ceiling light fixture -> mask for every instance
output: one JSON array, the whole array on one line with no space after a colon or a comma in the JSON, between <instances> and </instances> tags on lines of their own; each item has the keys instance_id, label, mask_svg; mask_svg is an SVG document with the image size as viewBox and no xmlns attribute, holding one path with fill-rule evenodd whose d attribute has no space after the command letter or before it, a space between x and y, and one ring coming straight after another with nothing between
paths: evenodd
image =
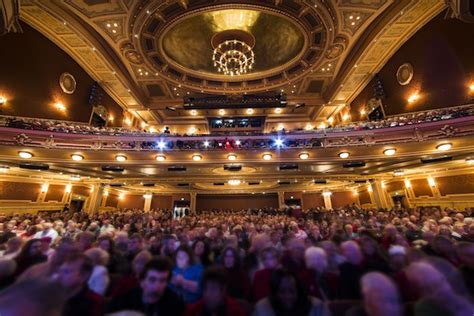
<instances>
[{"instance_id":1,"label":"ceiling light fixture","mask_svg":"<svg viewBox=\"0 0 474 316\"><path fill-rule=\"evenodd\" d=\"M232 179L228 181L228 184L233 186L238 185L242 184L241 183L241 180L236 179Z\"/></svg>"},{"instance_id":2,"label":"ceiling light fixture","mask_svg":"<svg viewBox=\"0 0 474 316\"><path fill-rule=\"evenodd\" d=\"M254 112L254 110L250 108L246 110L246 112L248 115L252 115Z\"/></svg>"},{"instance_id":3,"label":"ceiling light fixture","mask_svg":"<svg viewBox=\"0 0 474 316\"><path fill-rule=\"evenodd\" d=\"M278 147L282 147L284 143L285 142L281 139L279 138L275 140L275 146Z\"/></svg>"},{"instance_id":4,"label":"ceiling light fixture","mask_svg":"<svg viewBox=\"0 0 474 316\"><path fill-rule=\"evenodd\" d=\"M72 154L71 157L72 160L75 161L82 161L84 158L85 157L79 154Z\"/></svg>"},{"instance_id":5,"label":"ceiling light fixture","mask_svg":"<svg viewBox=\"0 0 474 316\"><path fill-rule=\"evenodd\" d=\"M393 176L402 176L404 175L404 171L402 170L395 170L393 174L395 175Z\"/></svg>"},{"instance_id":6,"label":"ceiling light fixture","mask_svg":"<svg viewBox=\"0 0 474 316\"><path fill-rule=\"evenodd\" d=\"M165 155L159 154L158 156L157 154L155 158L156 160L162 162L160 161L165 161L166 159Z\"/></svg>"},{"instance_id":7,"label":"ceiling light fixture","mask_svg":"<svg viewBox=\"0 0 474 316\"><path fill-rule=\"evenodd\" d=\"M219 115L221 116L225 115L225 110L224 109L220 109L218 112Z\"/></svg>"},{"instance_id":8,"label":"ceiling light fixture","mask_svg":"<svg viewBox=\"0 0 474 316\"><path fill-rule=\"evenodd\" d=\"M339 156L341 159L345 159L349 157L350 156L349 152L341 152L340 151Z\"/></svg>"},{"instance_id":9,"label":"ceiling light fixture","mask_svg":"<svg viewBox=\"0 0 474 316\"><path fill-rule=\"evenodd\" d=\"M202 155L198 154L194 154L192 157L192 158L194 161L198 161L202 160Z\"/></svg>"},{"instance_id":10,"label":"ceiling light fixture","mask_svg":"<svg viewBox=\"0 0 474 316\"><path fill-rule=\"evenodd\" d=\"M228 155L227 158L228 160L233 161L237 159L237 155L233 153L232 153Z\"/></svg>"},{"instance_id":11,"label":"ceiling light fixture","mask_svg":"<svg viewBox=\"0 0 474 316\"><path fill-rule=\"evenodd\" d=\"M127 159L128 158L124 155L123 155L119 154L121 155L116 155L115 158L117 161L122 162L126 161Z\"/></svg>"},{"instance_id":12,"label":"ceiling light fixture","mask_svg":"<svg viewBox=\"0 0 474 316\"><path fill-rule=\"evenodd\" d=\"M272 155L270 153L266 153L262 155L263 160L264 160L268 161L272 159Z\"/></svg>"},{"instance_id":13,"label":"ceiling light fixture","mask_svg":"<svg viewBox=\"0 0 474 316\"><path fill-rule=\"evenodd\" d=\"M252 68L255 62L255 55L253 51L253 48L255 44L255 38L250 33L240 30L228 30L215 34L212 39L213 52L212 59L214 67L216 67L219 73L231 76L244 74L252 70Z\"/></svg>"},{"instance_id":14,"label":"ceiling light fixture","mask_svg":"<svg viewBox=\"0 0 474 316\"><path fill-rule=\"evenodd\" d=\"M191 110L190 113L192 116L196 116L197 115L197 111L195 110Z\"/></svg>"},{"instance_id":15,"label":"ceiling light fixture","mask_svg":"<svg viewBox=\"0 0 474 316\"><path fill-rule=\"evenodd\" d=\"M301 160L305 160L309 158L309 154L305 152L304 153L300 153L299 156L299 157Z\"/></svg>"},{"instance_id":16,"label":"ceiling light fixture","mask_svg":"<svg viewBox=\"0 0 474 316\"><path fill-rule=\"evenodd\" d=\"M413 103L419 99L419 94L416 92L412 94L408 97L407 101L410 103Z\"/></svg>"},{"instance_id":17,"label":"ceiling light fixture","mask_svg":"<svg viewBox=\"0 0 474 316\"><path fill-rule=\"evenodd\" d=\"M9 169L11 169L7 166L0 166L0 172L3 173L8 172Z\"/></svg>"},{"instance_id":18,"label":"ceiling light fixture","mask_svg":"<svg viewBox=\"0 0 474 316\"><path fill-rule=\"evenodd\" d=\"M2 96L0 96L0 105L4 105L7 101L6 97Z\"/></svg>"},{"instance_id":19,"label":"ceiling light fixture","mask_svg":"<svg viewBox=\"0 0 474 316\"><path fill-rule=\"evenodd\" d=\"M17 153L19 154L18 155L22 158L25 159L29 159L33 157L33 154L29 152L25 151L21 151Z\"/></svg>"},{"instance_id":20,"label":"ceiling light fixture","mask_svg":"<svg viewBox=\"0 0 474 316\"><path fill-rule=\"evenodd\" d=\"M395 154L396 153L396 149L394 148L388 148L390 149L386 149L383 151L384 155L389 156L391 156Z\"/></svg>"},{"instance_id":21,"label":"ceiling light fixture","mask_svg":"<svg viewBox=\"0 0 474 316\"><path fill-rule=\"evenodd\" d=\"M471 165L474 164L474 158L467 158L466 161L466 163L471 164Z\"/></svg>"},{"instance_id":22,"label":"ceiling light fixture","mask_svg":"<svg viewBox=\"0 0 474 316\"><path fill-rule=\"evenodd\" d=\"M55 105L56 109L60 110L61 111L65 111L66 109L65 105L64 104L60 102L56 102Z\"/></svg>"},{"instance_id":23,"label":"ceiling light fixture","mask_svg":"<svg viewBox=\"0 0 474 316\"><path fill-rule=\"evenodd\" d=\"M435 148L438 150L442 151L446 151L452 148L452 144L450 143L444 143L439 145Z\"/></svg>"},{"instance_id":24,"label":"ceiling light fixture","mask_svg":"<svg viewBox=\"0 0 474 316\"><path fill-rule=\"evenodd\" d=\"M278 114L282 113L282 109L280 108L275 108L274 111L274 113Z\"/></svg>"}]
</instances>

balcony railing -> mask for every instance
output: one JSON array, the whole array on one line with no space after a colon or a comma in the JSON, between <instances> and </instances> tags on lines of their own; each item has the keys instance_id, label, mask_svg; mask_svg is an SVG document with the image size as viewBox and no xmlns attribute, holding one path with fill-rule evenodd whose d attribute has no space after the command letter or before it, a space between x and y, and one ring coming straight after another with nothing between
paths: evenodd
<instances>
[{"instance_id":1,"label":"balcony railing","mask_svg":"<svg viewBox=\"0 0 474 316\"><path fill-rule=\"evenodd\" d=\"M267 134L241 133L223 136L219 135L184 135L156 134L117 128L95 128L81 123L10 117L4 116L0 117L0 145L17 145L37 147L101 150L131 150L135 151L148 150L236 150L269 149L282 145L286 148L309 148L371 145L409 142L460 136L474 135L474 104L462 106L444 109L420 112L392 117L384 121L351 123L333 128L320 129L308 131L304 130L289 131Z\"/></svg>"}]
</instances>

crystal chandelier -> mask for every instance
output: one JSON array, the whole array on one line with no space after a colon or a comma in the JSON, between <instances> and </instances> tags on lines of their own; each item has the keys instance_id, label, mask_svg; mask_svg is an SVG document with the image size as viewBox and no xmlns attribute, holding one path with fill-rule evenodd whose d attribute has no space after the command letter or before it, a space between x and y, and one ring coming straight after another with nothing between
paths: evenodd
<instances>
[{"instance_id":1,"label":"crystal chandelier","mask_svg":"<svg viewBox=\"0 0 474 316\"><path fill-rule=\"evenodd\" d=\"M229 76L240 75L247 73L251 70L255 62L255 55L253 51L253 47L255 43L254 37L249 33L239 30L226 30L228 31L221 32L215 35L212 40L213 47L214 47L212 59L214 67L216 67L219 72Z\"/></svg>"}]
</instances>

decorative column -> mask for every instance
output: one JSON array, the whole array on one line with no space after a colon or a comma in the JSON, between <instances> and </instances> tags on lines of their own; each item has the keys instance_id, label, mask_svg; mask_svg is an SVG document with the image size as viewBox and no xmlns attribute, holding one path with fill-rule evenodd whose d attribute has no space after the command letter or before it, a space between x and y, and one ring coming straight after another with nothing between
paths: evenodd
<instances>
[{"instance_id":1,"label":"decorative column","mask_svg":"<svg viewBox=\"0 0 474 316\"><path fill-rule=\"evenodd\" d=\"M143 195L144 199L144 211L149 212L151 208L151 201L152 203L153 194L151 193L147 193Z\"/></svg>"},{"instance_id":2,"label":"decorative column","mask_svg":"<svg viewBox=\"0 0 474 316\"><path fill-rule=\"evenodd\" d=\"M42 184L40 192L37 198L37 202L40 203L44 202L45 200L46 195L49 187L49 184L47 183L43 183L45 184Z\"/></svg>"},{"instance_id":3,"label":"decorative column","mask_svg":"<svg viewBox=\"0 0 474 316\"><path fill-rule=\"evenodd\" d=\"M436 185L435 179L431 177L428 177L427 180L431 190L433 197L438 198L442 197L441 196L441 194L439 190Z\"/></svg>"},{"instance_id":4,"label":"decorative column","mask_svg":"<svg viewBox=\"0 0 474 316\"><path fill-rule=\"evenodd\" d=\"M191 192L190 195L190 214L195 214L196 212L196 205L197 193L195 192Z\"/></svg>"},{"instance_id":5,"label":"decorative column","mask_svg":"<svg viewBox=\"0 0 474 316\"><path fill-rule=\"evenodd\" d=\"M332 209L332 202L331 198L332 192L326 191L322 192L325 208L328 210Z\"/></svg>"},{"instance_id":6,"label":"decorative column","mask_svg":"<svg viewBox=\"0 0 474 316\"><path fill-rule=\"evenodd\" d=\"M92 214L93 214L99 211L99 208L102 202L104 193L104 187L101 183L100 185L94 185L93 190L89 198L90 199L89 204L87 209L87 213Z\"/></svg>"},{"instance_id":7,"label":"decorative column","mask_svg":"<svg viewBox=\"0 0 474 316\"><path fill-rule=\"evenodd\" d=\"M283 208L285 204L284 193L283 191L279 191L277 192L278 194L278 205L279 209L282 209Z\"/></svg>"},{"instance_id":8,"label":"decorative column","mask_svg":"<svg viewBox=\"0 0 474 316\"><path fill-rule=\"evenodd\" d=\"M391 207L391 204L383 187L382 188L382 183L380 180L376 180L370 184L372 188L373 195L374 201L377 207L378 208L382 208L387 209Z\"/></svg>"},{"instance_id":9,"label":"decorative column","mask_svg":"<svg viewBox=\"0 0 474 316\"><path fill-rule=\"evenodd\" d=\"M72 194L71 195L72 188L71 184L67 184L69 185L66 185L64 193L61 200L61 203L68 204L69 204L71 200Z\"/></svg>"}]
</instances>

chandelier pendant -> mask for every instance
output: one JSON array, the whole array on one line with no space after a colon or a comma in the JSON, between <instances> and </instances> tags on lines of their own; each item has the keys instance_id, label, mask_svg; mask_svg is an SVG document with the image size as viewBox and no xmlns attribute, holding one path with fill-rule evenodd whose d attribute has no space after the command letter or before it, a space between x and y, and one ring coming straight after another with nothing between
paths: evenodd
<instances>
[{"instance_id":1,"label":"chandelier pendant","mask_svg":"<svg viewBox=\"0 0 474 316\"><path fill-rule=\"evenodd\" d=\"M239 30L226 30L213 36L212 40L213 52L212 61L218 72L230 76L236 76L245 74L251 71L255 62L255 55L253 51L253 48L255 44L255 38L250 33Z\"/></svg>"}]
</instances>

